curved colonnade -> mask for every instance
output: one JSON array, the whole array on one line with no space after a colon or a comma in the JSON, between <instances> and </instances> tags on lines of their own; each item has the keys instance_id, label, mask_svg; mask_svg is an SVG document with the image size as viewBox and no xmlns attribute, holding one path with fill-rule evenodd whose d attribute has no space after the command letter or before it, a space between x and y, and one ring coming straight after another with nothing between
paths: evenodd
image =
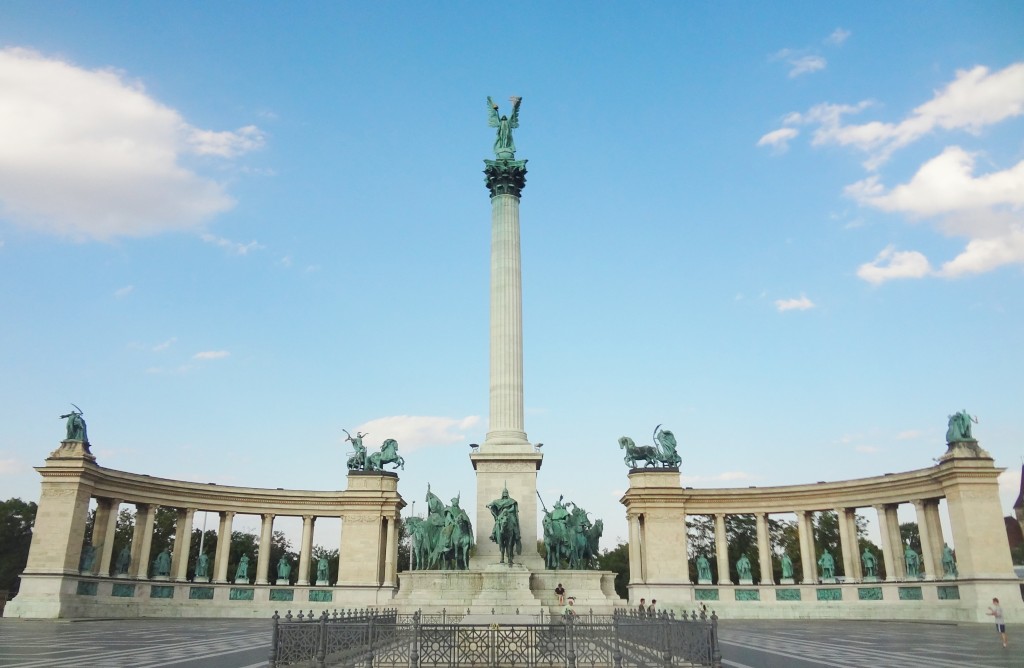
<instances>
[{"instance_id":1,"label":"curved colonnade","mask_svg":"<svg viewBox=\"0 0 1024 668\"><path fill-rule=\"evenodd\" d=\"M937 619L987 621L984 613L992 598L999 597L1005 607L1024 608L1008 550L996 479L1003 469L996 469L991 458L953 447L934 467L895 474L837 482L761 488L697 489L680 487L678 472L636 469L630 472L630 487L622 499L629 520L630 600L657 598L660 607L691 608L703 602L730 617L820 617ZM732 515L755 516L760 572L741 584L734 584L728 575L729 556L725 517ZM686 518L697 514L714 518L714 556L722 574L712 581L690 581ZM844 578L823 580L819 576L811 514L823 511L836 512L842 554L833 556L843 566ZM771 514L796 515L800 560L792 555L795 578L777 583L773 575L773 560L779 558L770 545L768 521ZM857 509L876 510L886 579L866 577L858 547L856 520ZM906 573L897 509L900 504L913 504L920 533L922 575ZM941 561L944 543L951 543L956 550L957 575L946 575ZM938 504L945 499L951 536L944 536Z\"/></svg>"},{"instance_id":2,"label":"curved colonnade","mask_svg":"<svg viewBox=\"0 0 1024 668\"><path fill-rule=\"evenodd\" d=\"M42 477L42 489L29 557L19 593L5 611L8 616L41 617L86 617L137 614L147 616L261 616L281 607L308 608L310 603L346 607L384 604L393 598L397 585L397 519L405 504L397 492L396 474L349 472L346 491L275 490L178 481L102 468L77 441L65 441L37 470ZM260 547L271 545L275 518L302 517L303 525L297 583L274 585L269 578L269 550L259 549L254 583L234 581L229 569L230 536L236 515L253 515L261 517ZM308 582L315 522L318 517L341 518L338 582ZM195 516L199 511L219 514L218 543L211 562L210 578L188 580L191 540ZM154 521L159 507L176 509L175 536L169 577L149 577ZM131 504L137 509L128 573L113 576L113 539L120 505ZM97 503L91 542L96 556L87 571L79 571L89 509L92 499Z\"/></svg>"}]
</instances>

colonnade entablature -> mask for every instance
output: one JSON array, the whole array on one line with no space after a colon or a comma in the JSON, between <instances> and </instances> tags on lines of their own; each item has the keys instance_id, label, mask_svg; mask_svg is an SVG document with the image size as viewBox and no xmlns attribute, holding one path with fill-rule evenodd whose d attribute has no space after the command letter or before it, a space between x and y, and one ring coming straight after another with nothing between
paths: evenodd
<instances>
[{"instance_id":1,"label":"colonnade entablature","mask_svg":"<svg viewBox=\"0 0 1024 668\"><path fill-rule=\"evenodd\" d=\"M650 468L629 471L630 487L620 501L626 506L629 531L631 597L657 598L662 606L705 599L720 601L720 587L737 601L763 601L762 586L774 589L778 601L800 600L799 587L808 588L803 597L841 597L843 587L850 589L845 597L855 600L902 600L906 597L956 598L949 619L976 619L992 596L1001 593L1018 605L1020 598L1006 540L996 478L1002 472L983 451L952 448L933 467L860 479L784 486L708 489L682 487L678 470ZM727 520L729 516L753 516L756 524L756 546L749 555L730 553ZM788 555L771 543L769 520L770 515L795 515L799 555ZM814 515L822 511L836 514L840 555L816 550ZM689 544L687 516L704 516L713 519L714 547L708 554L696 554ZM876 510L882 555L859 550L857 509ZM920 541L919 553L903 543L897 509L905 503L914 506ZM950 535L944 535L939 506L944 500ZM698 574L695 582L691 575L690 560ZM730 574L730 565L735 565L737 575ZM756 613L757 605L743 610ZM711 574L712 563L719 573Z\"/></svg>"},{"instance_id":2,"label":"colonnade entablature","mask_svg":"<svg viewBox=\"0 0 1024 668\"><path fill-rule=\"evenodd\" d=\"M397 491L396 473L349 471L346 490L328 491L269 489L180 481L100 467L81 441L65 441L37 470L42 477L40 498L29 556L14 611L26 616L56 617L69 615L64 603L77 606L79 616L90 616L81 606L83 583L87 592L112 590L107 596L139 596L125 593L126 582L153 581L151 597L174 596L169 590L180 584L184 598L226 598L239 596L272 601L274 592L255 595L258 586L322 588L308 593L309 600L336 601L333 589L352 604L372 604L390 600L397 590L398 520L405 503ZM311 577L314 524L318 518L339 518L340 522L338 579L332 583L319 569L315 578ZM236 515L258 516L261 524L254 578L240 569L229 572L231 538ZM291 575L291 564L282 565L282 573L269 560L275 519L297 516L303 520L297 576ZM215 513L219 516L218 539L212 559L206 554L190 555L196 513ZM173 550L161 555L151 554L157 508L176 510ZM134 534L120 556L113 553L118 514L123 503L136 508ZM92 536L86 536L89 510L95 500ZM89 577L92 581L77 580L78 591L71 590L70 576Z\"/></svg>"}]
</instances>

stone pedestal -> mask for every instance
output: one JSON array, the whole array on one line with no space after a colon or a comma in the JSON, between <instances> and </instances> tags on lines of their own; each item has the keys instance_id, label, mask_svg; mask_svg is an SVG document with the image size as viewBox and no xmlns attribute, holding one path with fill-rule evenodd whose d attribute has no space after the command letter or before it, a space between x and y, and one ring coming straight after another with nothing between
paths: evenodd
<instances>
[{"instance_id":1,"label":"stone pedestal","mask_svg":"<svg viewBox=\"0 0 1024 668\"><path fill-rule=\"evenodd\" d=\"M783 585L791 585L795 584L795 580L791 577L789 578L781 578L780 580L780 584Z\"/></svg>"},{"instance_id":2,"label":"stone pedestal","mask_svg":"<svg viewBox=\"0 0 1024 668\"><path fill-rule=\"evenodd\" d=\"M193 579L193 583L209 583L211 579L207 576L203 577L194 577Z\"/></svg>"},{"instance_id":3,"label":"stone pedestal","mask_svg":"<svg viewBox=\"0 0 1024 668\"><path fill-rule=\"evenodd\" d=\"M321 587L330 586L329 581L325 580L317 580L315 584L315 586Z\"/></svg>"},{"instance_id":4,"label":"stone pedestal","mask_svg":"<svg viewBox=\"0 0 1024 668\"><path fill-rule=\"evenodd\" d=\"M712 580L708 579L698 579L697 585L702 586L708 586L712 585Z\"/></svg>"},{"instance_id":5,"label":"stone pedestal","mask_svg":"<svg viewBox=\"0 0 1024 668\"><path fill-rule=\"evenodd\" d=\"M879 582L879 578L876 576L872 576L868 575L870 576L866 576L865 575L861 582L868 583L874 583Z\"/></svg>"},{"instance_id":6,"label":"stone pedestal","mask_svg":"<svg viewBox=\"0 0 1024 668\"><path fill-rule=\"evenodd\" d=\"M751 578L740 578L739 581L739 585L746 586L751 586L754 584Z\"/></svg>"}]
</instances>

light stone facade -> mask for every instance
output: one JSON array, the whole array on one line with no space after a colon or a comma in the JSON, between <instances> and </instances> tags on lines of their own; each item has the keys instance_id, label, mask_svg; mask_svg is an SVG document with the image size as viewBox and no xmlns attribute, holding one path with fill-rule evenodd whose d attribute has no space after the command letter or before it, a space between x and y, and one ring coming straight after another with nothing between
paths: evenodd
<instances>
[{"instance_id":1,"label":"light stone facade","mask_svg":"<svg viewBox=\"0 0 1024 668\"><path fill-rule=\"evenodd\" d=\"M629 522L630 550L630 601L658 599L658 607L691 610L702 603L728 617L769 618L932 619L956 621L991 621L984 614L993 597L998 597L1006 609L1017 615L1024 613L1019 584L1012 567L998 495L997 476L1002 472L987 455L953 448L931 468L865 479L780 487L720 489L682 488L678 472L636 468L629 475L631 485L622 499ZM687 555L686 516L701 515L714 517L717 564L729 564L725 517L754 514L761 570L754 585L738 585L728 580L728 570L715 585L691 585ZM796 514L802 560L793 564L798 585L774 583L770 560L779 558L770 551L767 521L770 514ZM836 584L820 582L810 514L820 511L836 511L842 555L832 555L848 575ZM865 579L856 538L855 510L859 508L877 509L887 581ZM920 532L923 574L919 579L907 575L896 510L901 502L914 505ZM959 575L950 579L943 573L941 558L944 541L954 545ZM944 539L937 506L943 498L947 506L953 540Z\"/></svg>"},{"instance_id":2,"label":"light stone facade","mask_svg":"<svg viewBox=\"0 0 1024 668\"><path fill-rule=\"evenodd\" d=\"M183 482L103 468L76 442L66 442L36 469L42 477L42 489L27 566L22 576L20 592L5 609L6 616L43 618L127 616L268 616L276 609L328 604L347 607L389 604L397 589L397 519L405 503L398 494L396 474L350 472L346 491L275 490ZM191 535L196 511L219 512L219 536L230 536L236 514L258 515L262 518L260 545L270 545L275 518L294 515L304 518L297 585L273 585L268 550L260 550L255 567L255 585L230 583L228 556L231 540L219 540L211 567L212 582L186 582ZM308 581L313 527L316 517L341 517L339 581L326 586L311 586ZM159 506L178 509L170 578L148 578L155 513ZM111 576L113 535L118 509L123 502L137 507L135 530L131 544L131 562L127 576ZM91 499L98 501L91 543L98 555L89 573L78 571Z\"/></svg>"}]
</instances>

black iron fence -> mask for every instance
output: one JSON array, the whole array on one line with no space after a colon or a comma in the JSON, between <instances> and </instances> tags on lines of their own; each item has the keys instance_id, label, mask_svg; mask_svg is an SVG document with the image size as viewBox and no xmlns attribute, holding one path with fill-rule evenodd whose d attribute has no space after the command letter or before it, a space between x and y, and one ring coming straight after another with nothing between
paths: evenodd
<instances>
[{"instance_id":1,"label":"black iron fence","mask_svg":"<svg viewBox=\"0 0 1024 668\"><path fill-rule=\"evenodd\" d=\"M491 668L577 668L582 666L620 668L703 666L722 666L718 640L718 617L694 613L676 618L674 614L639 615L634 611L617 611L611 615L587 615L579 617L548 617L546 621L518 624L464 623L461 615L437 614L398 615L396 610L365 610L303 615L273 616L273 642L268 664L273 668L288 666L306 667L349 666L356 668L486 667Z\"/></svg>"}]
</instances>

